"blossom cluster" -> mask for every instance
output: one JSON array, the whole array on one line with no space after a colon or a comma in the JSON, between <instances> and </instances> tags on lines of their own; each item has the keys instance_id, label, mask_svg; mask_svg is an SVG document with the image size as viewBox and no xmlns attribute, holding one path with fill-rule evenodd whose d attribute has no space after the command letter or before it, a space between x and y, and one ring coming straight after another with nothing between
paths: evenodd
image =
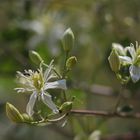
<instances>
[{"instance_id":1,"label":"blossom cluster","mask_svg":"<svg viewBox=\"0 0 140 140\"><path fill-rule=\"evenodd\" d=\"M136 44L136 45L133 45L132 43L128 46L124 47L121 45L117 43L113 43L112 46L112 51L108 59L109 59L109 62L112 69L121 80L123 80L125 79L127 83L131 78L132 82L136 83L140 78L140 46L139 46L137 41Z\"/></svg>"}]
</instances>

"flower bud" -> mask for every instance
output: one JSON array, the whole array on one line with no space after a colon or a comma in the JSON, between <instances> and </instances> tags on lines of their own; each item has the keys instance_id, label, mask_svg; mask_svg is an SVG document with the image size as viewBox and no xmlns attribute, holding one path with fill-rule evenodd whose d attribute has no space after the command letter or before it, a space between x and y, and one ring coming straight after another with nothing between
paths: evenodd
<instances>
[{"instance_id":1,"label":"flower bud","mask_svg":"<svg viewBox=\"0 0 140 140\"><path fill-rule=\"evenodd\" d=\"M62 42L63 47L64 51L68 52L73 48L74 44L74 35L71 29L72 28L68 28L64 33L63 35Z\"/></svg>"},{"instance_id":2,"label":"flower bud","mask_svg":"<svg viewBox=\"0 0 140 140\"><path fill-rule=\"evenodd\" d=\"M21 114L17 109L17 108L12 105L13 104L7 103L6 104L6 113L9 119L14 122L19 123L23 122L23 118Z\"/></svg>"},{"instance_id":3,"label":"flower bud","mask_svg":"<svg viewBox=\"0 0 140 140\"><path fill-rule=\"evenodd\" d=\"M63 113L68 113L72 108L72 102L68 101L69 102L65 102L60 106L59 111Z\"/></svg>"},{"instance_id":4,"label":"flower bud","mask_svg":"<svg viewBox=\"0 0 140 140\"><path fill-rule=\"evenodd\" d=\"M109 57L108 58L110 66L112 70L112 71L117 72L120 70L120 60L118 55L116 51L113 49Z\"/></svg>"},{"instance_id":5,"label":"flower bud","mask_svg":"<svg viewBox=\"0 0 140 140\"><path fill-rule=\"evenodd\" d=\"M36 52L34 51L30 51L29 54L29 56L32 61L33 62L38 65L42 62L43 62L43 60L40 55Z\"/></svg>"},{"instance_id":6,"label":"flower bud","mask_svg":"<svg viewBox=\"0 0 140 140\"><path fill-rule=\"evenodd\" d=\"M27 114L25 112L23 115L22 113L23 121L26 122L32 122L33 120L34 119Z\"/></svg>"},{"instance_id":7,"label":"flower bud","mask_svg":"<svg viewBox=\"0 0 140 140\"><path fill-rule=\"evenodd\" d=\"M66 60L66 65L67 69L72 69L77 62L77 58L74 56L70 56L72 57L68 58L67 62Z\"/></svg>"}]
</instances>

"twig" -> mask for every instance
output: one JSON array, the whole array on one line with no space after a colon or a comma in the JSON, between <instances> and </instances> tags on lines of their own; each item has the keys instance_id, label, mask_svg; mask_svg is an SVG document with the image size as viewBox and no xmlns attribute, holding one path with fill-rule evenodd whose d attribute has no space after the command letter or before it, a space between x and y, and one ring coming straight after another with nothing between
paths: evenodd
<instances>
[{"instance_id":1,"label":"twig","mask_svg":"<svg viewBox=\"0 0 140 140\"><path fill-rule=\"evenodd\" d=\"M101 111L87 110L72 110L70 111L72 115L79 115L94 116L109 117L114 117L125 118L140 119L140 113L131 114L123 113L113 112Z\"/></svg>"}]
</instances>

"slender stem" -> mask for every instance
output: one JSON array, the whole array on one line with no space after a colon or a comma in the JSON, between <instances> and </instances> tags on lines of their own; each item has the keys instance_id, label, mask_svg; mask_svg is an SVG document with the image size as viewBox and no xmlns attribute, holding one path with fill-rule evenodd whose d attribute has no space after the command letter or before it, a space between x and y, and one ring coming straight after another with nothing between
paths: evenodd
<instances>
[{"instance_id":1,"label":"slender stem","mask_svg":"<svg viewBox=\"0 0 140 140\"><path fill-rule=\"evenodd\" d=\"M67 113L63 115L58 118L52 119L43 119L39 121L31 122L31 124L38 125L36 124L47 123L45 124L55 123L60 121L64 119L68 114Z\"/></svg>"},{"instance_id":2,"label":"slender stem","mask_svg":"<svg viewBox=\"0 0 140 140\"><path fill-rule=\"evenodd\" d=\"M66 63L68 56L69 52L65 52L65 57L63 70L62 78L65 78L66 72L67 71L66 68Z\"/></svg>"},{"instance_id":3,"label":"slender stem","mask_svg":"<svg viewBox=\"0 0 140 140\"><path fill-rule=\"evenodd\" d=\"M65 56L64 65L63 69L62 78L65 78L67 70L66 67L66 63L68 56L69 52L65 52ZM67 101L66 92L64 91L62 91L64 99L64 101Z\"/></svg>"},{"instance_id":4,"label":"slender stem","mask_svg":"<svg viewBox=\"0 0 140 140\"><path fill-rule=\"evenodd\" d=\"M73 115L82 115L91 116L95 116L110 117L114 117L125 118L140 119L140 113L130 114L125 113L121 113L113 112L115 113L105 111L101 111L87 110L72 110L69 112Z\"/></svg>"},{"instance_id":5,"label":"slender stem","mask_svg":"<svg viewBox=\"0 0 140 140\"><path fill-rule=\"evenodd\" d=\"M64 101L67 101L66 92L64 91L62 91L64 99Z\"/></svg>"},{"instance_id":6,"label":"slender stem","mask_svg":"<svg viewBox=\"0 0 140 140\"><path fill-rule=\"evenodd\" d=\"M47 119L47 122L57 122L65 118L68 114L67 113L62 116L58 118L54 119Z\"/></svg>"},{"instance_id":7,"label":"slender stem","mask_svg":"<svg viewBox=\"0 0 140 140\"><path fill-rule=\"evenodd\" d=\"M115 104L115 106L113 110L115 112L116 112L121 100L122 94L121 92L120 92L117 98L117 100Z\"/></svg>"},{"instance_id":8,"label":"slender stem","mask_svg":"<svg viewBox=\"0 0 140 140\"><path fill-rule=\"evenodd\" d=\"M112 111L116 112L122 98L122 93L123 95L122 91L123 93L123 87L124 89L123 84L120 89L119 95L118 95L116 103L114 107L114 110Z\"/></svg>"}]
</instances>

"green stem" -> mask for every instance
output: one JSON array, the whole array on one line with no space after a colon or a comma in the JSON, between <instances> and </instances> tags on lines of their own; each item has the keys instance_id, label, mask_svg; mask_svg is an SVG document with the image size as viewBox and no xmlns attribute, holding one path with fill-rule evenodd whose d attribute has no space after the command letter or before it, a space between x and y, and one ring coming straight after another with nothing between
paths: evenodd
<instances>
[{"instance_id":1,"label":"green stem","mask_svg":"<svg viewBox=\"0 0 140 140\"><path fill-rule=\"evenodd\" d=\"M65 91L61 92L63 93L64 101L67 101L66 92Z\"/></svg>"},{"instance_id":2,"label":"green stem","mask_svg":"<svg viewBox=\"0 0 140 140\"><path fill-rule=\"evenodd\" d=\"M122 93L123 95L122 91L123 93L123 87L124 89L123 84L120 89L120 90L116 103L114 107L114 110L112 111L116 112L122 98Z\"/></svg>"},{"instance_id":3,"label":"green stem","mask_svg":"<svg viewBox=\"0 0 140 140\"><path fill-rule=\"evenodd\" d=\"M47 119L47 122L53 122L51 123L56 122L58 122L66 117L68 114L67 113L62 116L58 118L54 119Z\"/></svg>"},{"instance_id":4,"label":"green stem","mask_svg":"<svg viewBox=\"0 0 140 140\"><path fill-rule=\"evenodd\" d=\"M55 123L60 121L64 119L68 114L67 113L55 119L45 119L47 120L41 119L43 120L31 122L31 124L35 125L43 123L49 124L47 123Z\"/></svg>"},{"instance_id":5,"label":"green stem","mask_svg":"<svg viewBox=\"0 0 140 140\"><path fill-rule=\"evenodd\" d=\"M65 78L67 71L66 66L66 62L69 54L68 50L65 54L64 67L63 68L62 79ZM62 94L63 92L64 101L67 101L67 99L65 91L63 89L63 91Z\"/></svg>"},{"instance_id":6,"label":"green stem","mask_svg":"<svg viewBox=\"0 0 140 140\"><path fill-rule=\"evenodd\" d=\"M62 78L66 78L65 77L67 71L66 67L66 63L68 56L69 52L66 52L65 55L64 65L63 70Z\"/></svg>"}]
</instances>

